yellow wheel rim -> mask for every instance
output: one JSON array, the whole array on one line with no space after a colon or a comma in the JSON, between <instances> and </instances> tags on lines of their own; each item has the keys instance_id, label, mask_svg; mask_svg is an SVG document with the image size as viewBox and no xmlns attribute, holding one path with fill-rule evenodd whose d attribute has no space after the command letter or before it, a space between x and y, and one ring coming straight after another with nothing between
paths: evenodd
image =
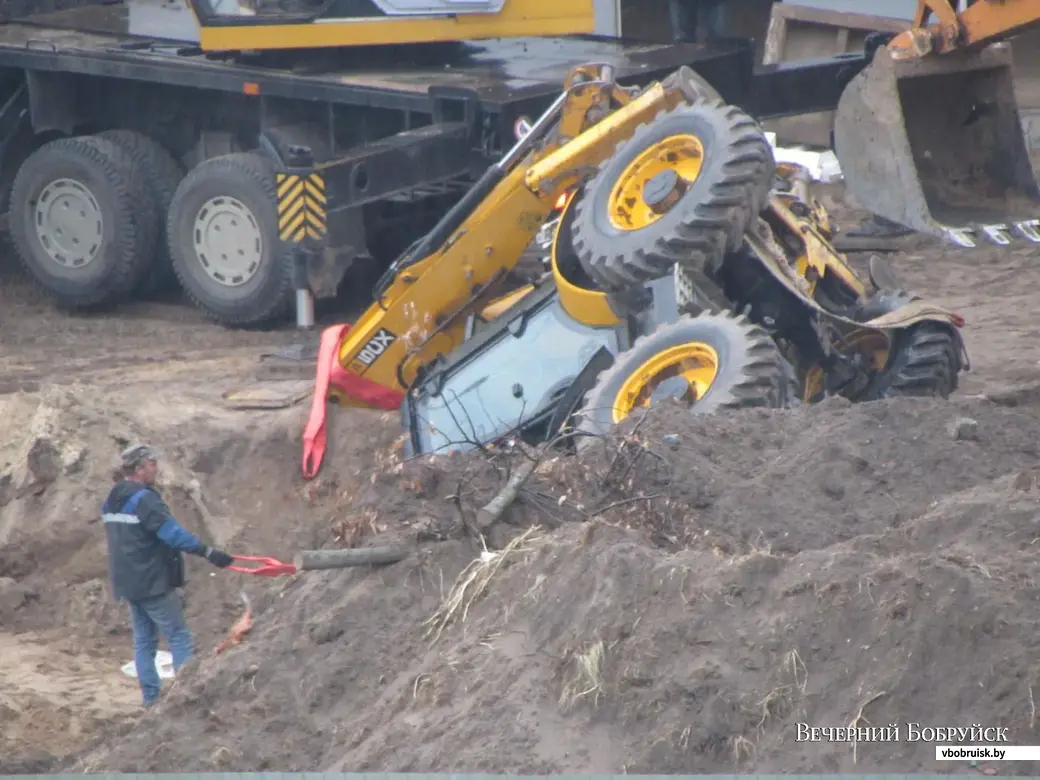
<instances>
[{"instance_id":1,"label":"yellow wheel rim","mask_svg":"<svg viewBox=\"0 0 1040 780\"><path fill-rule=\"evenodd\" d=\"M613 407L613 423L618 424L635 409L649 406L651 396L662 381L679 376L687 382L695 401L702 399L718 375L719 357L713 348L704 343L692 342L667 349L655 355L638 367L626 380L616 395Z\"/></svg>"},{"instance_id":2,"label":"yellow wheel rim","mask_svg":"<svg viewBox=\"0 0 1040 780\"><path fill-rule=\"evenodd\" d=\"M696 180L700 174L703 162L704 150L700 140L692 135L675 135L667 138L645 150L626 167L612 189L609 202L609 220L616 229L628 231L642 229L660 218L661 214L653 210L644 200L644 187L655 177L667 171L673 171L687 186Z\"/></svg>"}]
</instances>

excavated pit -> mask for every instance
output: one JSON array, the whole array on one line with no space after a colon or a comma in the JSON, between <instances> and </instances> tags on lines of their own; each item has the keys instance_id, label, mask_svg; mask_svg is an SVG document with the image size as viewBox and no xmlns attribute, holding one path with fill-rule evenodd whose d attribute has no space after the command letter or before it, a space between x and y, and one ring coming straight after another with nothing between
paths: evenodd
<instances>
[{"instance_id":1,"label":"excavated pit","mask_svg":"<svg viewBox=\"0 0 1040 780\"><path fill-rule=\"evenodd\" d=\"M924 246L893 258L906 282L963 313L973 368L952 401L904 400L856 406L835 399L813 408L693 419L664 410L626 440L543 464L490 538L491 556L467 530L477 510L497 492L514 458L478 456L396 464L397 416L345 411L334 418L327 469L311 484L297 476L306 404L278 411L231 411L219 395L252 370L258 353L293 335L221 331L175 303L140 303L107 317L68 318L5 271L0 316L0 772L113 771L284 771L715 772L980 771L966 764L937 765L932 744L796 743L797 725L904 724L1007 726L1010 745L1035 743L1036 640L1040 331L1035 321L1040 271L1030 253L1003 250L957 251ZM108 596L101 507L119 448L144 438L165 452L164 491L179 519L210 542L235 552L290 557L298 548L393 543L411 550L407 560L387 567L266 580L225 572L189 558L187 608L202 660L169 687L158 712L140 713L136 684L119 670L132 656L127 614ZM253 602L255 626L243 644L212 656L240 612L243 587ZM1001 774L1030 771L1004 762Z\"/></svg>"}]
</instances>

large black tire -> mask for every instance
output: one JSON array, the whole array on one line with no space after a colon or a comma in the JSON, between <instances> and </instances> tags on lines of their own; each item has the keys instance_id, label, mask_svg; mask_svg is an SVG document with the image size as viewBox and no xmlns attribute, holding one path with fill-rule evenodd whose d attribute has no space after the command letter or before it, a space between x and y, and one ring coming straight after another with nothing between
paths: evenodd
<instances>
[{"instance_id":1,"label":"large black tire","mask_svg":"<svg viewBox=\"0 0 1040 780\"><path fill-rule=\"evenodd\" d=\"M274 169L267 159L255 152L222 155L205 161L188 173L177 189L169 213L167 232L174 270L187 296L212 319L228 326L259 326L281 318L287 312L293 291L291 259L285 243L279 238ZM206 250L207 243L218 234L221 227L240 232L231 243ZM231 249L248 264L230 271L214 263L228 260L227 249ZM220 223L196 226L197 219L220 218ZM251 274L241 283L233 276L242 270ZM209 273L208 268L222 274L220 280Z\"/></svg>"},{"instance_id":2,"label":"large black tire","mask_svg":"<svg viewBox=\"0 0 1040 780\"><path fill-rule=\"evenodd\" d=\"M84 308L113 303L129 294L147 258L141 255L142 238L147 241L148 235L140 236L135 215L140 194L135 183L132 160L121 148L103 139L87 137L60 138L43 145L27 158L16 175L11 191L10 232L21 261L28 273L62 305L71 308ZM81 225L70 224L77 234L72 239L61 221L55 221L37 205L42 194L51 202L68 204L63 208L73 210ZM84 239L89 239L97 249L90 258L79 264L70 249L86 245ZM60 262L48 253L48 245L65 261ZM69 243L64 252L59 251L58 239ZM58 191L45 192L51 186L60 187Z\"/></svg>"},{"instance_id":3,"label":"large black tire","mask_svg":"<svg viewBox=\"0 0 1040 780\"><path fill-rule=\"evenodd\" d=\"M911 327L896 337L887 366L884 371L874 378L861 400L875 400L902 396L947 398L957 390L962 364L960 346L951 326L930 322L923 322Z\"/></svg>"},{"instance_id":4,"label":"large black tire","mask_svg":"<svg viewBox=\"0 0 1040 780\"><path fill-rule=\"evenodd\" d=\"M98 137L110 140L123 148L133 159L137 168L145 175L149 191L155 207L153 212L156 225L156 249L153 261L144 278L137 287L137 291L146 295L151 295L176 285L177 280L173 270L166 230L167 217L176 190L184 176L184 169L163 146L145 134L128 129L114 129L99 133Z\"/></svg>"},{"instance_id":5,"label":"large black tire","mask_svg":"<svg viewBox=\"0 0 1040 780\"><path fill-rule=\"evenodd\" d=\"M718 271L727 253L740 248L747 227L764 209L772 187L776 165L772 150L758 123L738 108L716 100L706 100L692 105L682 105L641 126L600 167L577 207L573 230L573 244L587 273L606 291L618 291L668 274L676 263L708 274ZM694 135L703 147L703 163L698 176L669 211L642 228L622 230L611 224L609 213L612 188L630 164L646 150L675 135Z\"/></svg>"},{"instance_id":6,"label":"large black tire","mask_svg":"<svg viewBox=\"0 0 1040 780\"><path fill-rule=\"evenodd\" d=\"M769 334L744 316L725 311L718 313L705 312L695 317L684 317L636 340L630 349L618 356L613 366L600 375L595 386L587 395L578 417L578 446L610 433L615 427L614 416L615 402L626 381L654 356L676 346L694 343L710 346L718 356L717 374L703 396L690 406L692 414L709 414L720 410L747 407L784 408L794 401L790 394L791 385L784 359Z\"/></svg>"},{"instance_id":7,"label":"large black tire","mask_svg":"<svg viewBox=\"0 0 1040 780\"><path fill-rule=\"evenodd\" d=\"M127 144L123 138L110 132L104 132L91 137L92 141L107 142L117 146L129 160L131 165L129 183L135 202L133 214L137 234L138 262L135 268L135 277L131 292L137 292L154 265L158 249L159 229L159 215L157 203L151 185L149 173L145 167L142 153L131 145Z\"/></svg>"},{"instance_id":8,"label":"large black tire","mask_svg":"<svg viewBox=\"0 0 1040 780\"><path fill-rule=\"evenodd\" d=\"M667 89L677 86L690 103L695 103L703 101L723 101L722 96L709 82L688 66L681 66L661 84Z\"/></svg>"}]
</instances>

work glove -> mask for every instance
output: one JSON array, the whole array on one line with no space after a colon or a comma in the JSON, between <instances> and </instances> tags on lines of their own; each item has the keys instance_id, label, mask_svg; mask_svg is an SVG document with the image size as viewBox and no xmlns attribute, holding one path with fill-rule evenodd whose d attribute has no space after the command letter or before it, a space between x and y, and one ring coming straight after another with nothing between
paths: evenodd
<instances>
[{"instance_id":1,"label":"work glove","mask_svg":"<svg viewBox=\"0 0 1040 780\"><path fill-rule=\"evenodd\" d=\"M225 568L234 562L234 557L224 552L207 546L203 551L203 556L212 564L220 568Z\"/></svg>"}]
</instances>

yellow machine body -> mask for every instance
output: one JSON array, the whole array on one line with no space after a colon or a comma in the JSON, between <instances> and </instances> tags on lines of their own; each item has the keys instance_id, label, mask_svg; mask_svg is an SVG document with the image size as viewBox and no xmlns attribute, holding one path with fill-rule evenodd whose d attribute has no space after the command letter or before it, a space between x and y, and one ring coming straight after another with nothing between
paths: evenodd
<instances>
[{"instance_id":1,"label":"yellow machine body","mask_svg":"<svg viewBox=\"0 0 1040 780\"><path fill-rule=\"evenodd\" d=\"M351 373L389 389L404 392L415 378L418 369L440 355L447 355L465 341L468 318L479 314L502 295L505 278L553 211L559 197L579 183L584 172L600 163L642 123L650 121L657 113L675 107L686 99L678 86L654 84L634 99L623 88L597 81L576 83L575 74L592 77L589 70L576 69L567 86L566 97L553 139L529 152L524 160L513 166L436 252L398 271L379 299L359 318L339 347L338 362ZM608 114L590 127L589 119L595 109ZM611 113L610 102L621 106ZM339 401L352 405L356 402L343 398ZM373 357L376 344L381 351Z\"/></svg>"},{"instance_id":2,"label":"yellow machine body","mask_svg":"<svg viewBox=\"0 0 1040 780\"><path fill-rule=\"evenodd\" d=\"M289 50L426 43L501 38L587 34L618 35L616 16L596 7L600 0L499 0L495 2L461 4L447 0L422 4L384 0L361 0L351 3L341 0L318 3L302 2L286 11L286 2L266 10L267 0L189 0L199 27L199 42L202 49L208 51L251 50Z\"/></svg>"},{"instance_id":3,"label":"yellow machine body","mask_svg":"<svg viewBox=\"0 0 1040 780\"><path fill-rule=\"evenodd\" d=\"M951 369L938 372L926 391L941 394L953 389L960 366L955 329L964 323L958 316L899 292L868 289L829 242L830 225L820 204L802 199L795 170L762 166L750 145L767 143L750 119L715 98L705 98L698 77L687 67L641 90L617 86L610 66L586 65L573 69L558 100L537 121L517 130L523 136L424 237L403 254L377 284L373 303L353 325L330 328L323 337L312 419L304 438L304 473L312 476L320 465L325 401L353 407L406 409L412 446L423 452L441 446L422 442L424 435L447 437L446 426L484 413L486 419L466 435L491 436L498 425L512 424L529 388L536 412L562 423L583 398L583 413L599 408L596 400L634 353L650 359L655 377L711 352L700 343L707 338L729 356L712 364L719 370L717 404L783 404L794 385L805 385L806 401L835 389L863 396L883 392L884 372L905 370L891 359L908 339L941 338ZM732 313L705 311L697 319L682 316L697 281L675 264L646 283L661 284L656 324L642 322L625 295L649 289L641 286L610 292L594 278L571 231L581 205L627 178L615 178L609 166L642 157L644 143L672 168L643 178L641 198L661 221L671 214L678 177L667 174L687 161L668 141L684 129L704 133L703 168L690 178L710 189L694 194L696 208L715 197L719 204L695 238L710 235L720 216L751 219L737 227L738 251L723 252L732 296L720 308L755 299L765 317L791 337L785 353L765 330ZM509 292L509 276L563 199L554 231L550 268L537 283ZM699 404L716 382L708 368L691 373ZM710 147L711 129L707 117L728 136ZM647 339L669 342L657 361ZM642 404L648 398L625 385L621 393ZM609 372L601 365L603 349L617 356ZM565 402L557 393L560 380L575 397ZM679 256L678 242L690 240L688 231L666 247ZM775 190L775 172L787 183L784 195ZM743 188L739 210L732 182ZM732 366L741 359L748 364L734 373ZM940 335L913 329L925 324ZM748 381L744 371L765 372ZM603 251L616 252L614 237ZM751 160L756 169L735 168Z\"/></svg>"}]
</instances>

